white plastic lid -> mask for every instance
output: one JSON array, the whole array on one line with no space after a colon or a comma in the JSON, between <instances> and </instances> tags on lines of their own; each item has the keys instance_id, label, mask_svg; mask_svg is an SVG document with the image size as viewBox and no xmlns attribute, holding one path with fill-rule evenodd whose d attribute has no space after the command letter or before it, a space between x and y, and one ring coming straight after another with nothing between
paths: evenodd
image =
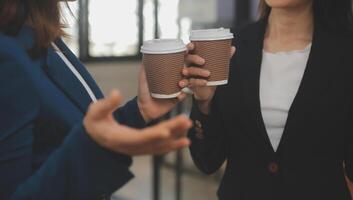
<instances>
[{"instance_id":1,"label":"white plastic lid","mask_svg":"<svg viewBox=\"0 0 353 200\"><path fill-rule=\"evenodd\" d=\"M205 41L220 40L233 39L234 37L233 33L231 33L230 29L218 28L220 29L211 29L199 30L195 30L191 31L190 40L191 41Z\"/></svg>"},{"instance_id":2,"label":"white plastic lid","mask_svg":"<svg viewBox=\"0 0 353 200\"><path fill-rule=\"evenodd\" d=\"M181 39L156 39L154 40L145 41L142 47L141 48L141 53L150 54L165 54L182 52L187 50L186 46Z\"/></svg>"}]
</instances>

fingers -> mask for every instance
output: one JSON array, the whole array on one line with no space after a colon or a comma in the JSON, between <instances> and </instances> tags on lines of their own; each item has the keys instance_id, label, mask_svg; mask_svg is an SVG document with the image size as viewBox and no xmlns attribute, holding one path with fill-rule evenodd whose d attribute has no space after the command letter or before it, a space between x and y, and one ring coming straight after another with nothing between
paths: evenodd
<instances>
[{"instance_id":1,"label":"fingers","mask_svg":"<svg viewBox=\"0 0 353 200\"><path fill-rule=\"evenodd\" d=\"M192 124L191 120L186 117L187 116L180 115L174 118L163 122L158 125L159 126L168 130L169 131L170 131L172 137L178 137L185 136L187 130L191 128Z\"/></svg>"},{"instance_id":2,"label":"fingers","mask_svg":"<svg viewBox=\"0 0 353 200\"><path fill-rule=\"evenodd\" d=\"M182 148L189 146L191 143L189 139L185 138L180 138L182 139L177 140L174 142L172 142L169 146L168 144L169 148L168 152L171 151L172 151Z\"/></svg>"},{"instance_id":3,"label":"fingers","mask_svg":"<svg viewBox=\"0 0 353 200\"><path fill-rule=\"evenodd\" d=\"M190 140L186 138L181 138L179 139L173 140L168 142L157 144L159 145L146 145L142 148L133 150L134 149L128 150L134 152L132 153L128 154L133 156L138 155L163 155L176 150L187 147L191 144Z\"/></svg>"},{"instance_id":4,"label":"fingers","mask_svg":"<svg viewBox=\"0 0 353 200\"><path fill-rule=\"evenodd\" d=\"M151 150L151 154L159 155L163 155L173 151L187 147L191 144L190 140L186 138L180 138L182 139L175 140L171 142L160 145L157 149L153 149Z\"/></svg>"},{"instance_id":5,"label":"fingers","mask_svg":"<svg viewBox=\"0 0 353 200\"><path fill-rule=\"evenodd\" d=\"M189 84L189 80L187 79L183 79L185 80L181 80L179 83L179 86L182 88L184 88L188 86Z\"/></svg>"},{"instance_id":6,"label":"fingers","mask_svg":"<svg viewBox=\"0 0 353 200\"><path fill-rule=\"evenodd\" d=\"M196 77L194 76L198 77L207 78L211 75L210 71L197 67L184 67L183 72L182 70L183 75L188 77L192 76L190 77Z\"/></svg>"},{"instance_id":7,"label":"fingers","mask_svg":"<svg viewBox=\"0 0 353 200\"><path fill-rule=\"evenodd\" d=\"M186 137L187 131L192 125L191 121L185 116L179 116L172 119L163 122L151 128L147 132L144 137L148 137L148 139L144 141L145 146L148 150L145 150L150 154L164 154L190 145L190 141Z\"/></svg>"},{"instance_id":8,"label":"fingers","mask_svg":"<svg viewBox=\"0 0 353 200\"><path fill-rule=\"evenodd\" d=\"M113 130L118 132L115 134L110 134L111 136L109 148L117 152L122 153L133 156L136 155L159 154L164 154L177 149L185 147L190 145L190 141L186 137L187 130L191 128L192 124L190 120L184 116L180 116L166 121L154 126L140 130L130 128L121 126Z\"/></svg>"},{"instance_id":9,"label":"fingers","mask_svg":"<svg viewBox=\"0 0 353 200\"><path fill-rule=\"evenodd\" d=\"M187 43L187 48L188 52L193 51L195 47L193 43L189 43L188 45Z\"/></svg>"},{"instance_id":10,"label":"fingers","mask_svg":"<svg viewBox=\"0 0 353 200\"><path fill-rule=\"evenodd\" d=\"M119 91L115 90L113 90L110 94L109 96L104 99L100 100L95 103L91 104L88 110L87 117L93 120L95 120L103 118L115 111L119 106L122 100L122 97Z\"/></svg>"},{"instance_id":11,"label":"fingers","mask_svg":"<svg viewBox=\"0 0 353 200\"><path fill-rule=\"evenodd\" d=\"M181 115L174 118L163 122L158 125L159 127L166 128L168 130L172 130L170 131L176 130L181 128L186 130L190 128L191 128L192 124L191 120L186 117L186 116Z\"/></svg>"},{"instance_id":12,"label":"fingers","mask_svg":"<svg viewBox=\"0 0 353 200\"><path fill-rule=\"evenodd\" d=\"M149 128L145 130L144 135L142 139L144 140L143 143L149 143L147 142L153 143L155 142L160 143L164 141L168 140L172 138L179 137L186 134L186 131L191 128L192 124L191 120L184 116L179 116L172 119L162 122L159 124Z\"/></svg>"},{"instance_id":13,"label":"fingers","mask_svg":"<svg viewBox=\"0 0 353 200\"><path fill-rule=\"evenodd\" d=\"M185 67L182 72L184 76L188 77L186 78L193 77L199 77L197 78L193 78L181 80L178 85L182 88L189 87L202 87L207 85L207 80L204 79L207 79L211 75L210 71L197 67Z\"/></svg>"},{"instance_id":14,"label":"fingers","mask_svg":"<svg viewBox=\"0 0 353 200\"><path fill-rule=\"evenodd\" d=\"M182 92L177 98L179 102L180 102L184 101L187 97L188 95L186 93Z\"/></svg>"},{"instance_id":15,"label":"fingers","mask_svg":"<svg viewBox=\"0 0 353 200\"><path fill-rule=\"evenodd\" d=\"M189 54L187 54L185 58L185 61L188 66L193 65L197 65L201 66L205 64L205 60L201 57L197 55Z\"/></svg>"},{"instance_id":16,"label":"fingers","mask_svg":"<svg viewBox=\"0 0 353 200\"><path fill-rule=\"evenodd\" d=\"M190 79L185 79L179 82L179 86L182 88L188 87L192 88L199 87L203 87L207 86L208 81L203 79L198 79L192 78Z\"/></svg>"},{"instance_id":17,"label":"fingers","mask_svg":"<svg viewBox=\"0 0 353 200\"><path fill-rule=\"evenodd\" d=\"M192 52L194 50L195 46L193 43L189 43L187 46L187 51L185 60L187 65L192 65L192 64L196 65L200 65L200 66L205 64L205 60L199 56L197 55L190 54L190 52Z\"/></svg>"},{"instance_id":18,"label":"fingers","mask_svg":"<svg viewBox=\"0 0 353 200\"><path fill-rule=\"evenodd\" d=\"M171 136L171 132L167 129L159 127L161 126L156 125L151 127L150 127L143 130L142 134L137 139L140 141L136 142L137 144L146 145L156 145L168 140Z\"/></svg>"},{"instance_id":19,"label":"fingers","mask_svg":"<svg viewBox=\"0 0 353 200\"><path fill-rule=\"evenodd\" d=\"M207 86L208 81L203 79L199 79L191 78L189 81L189 87L193 88L198 87L203 87Z\"/></svg>"}]
</instances>

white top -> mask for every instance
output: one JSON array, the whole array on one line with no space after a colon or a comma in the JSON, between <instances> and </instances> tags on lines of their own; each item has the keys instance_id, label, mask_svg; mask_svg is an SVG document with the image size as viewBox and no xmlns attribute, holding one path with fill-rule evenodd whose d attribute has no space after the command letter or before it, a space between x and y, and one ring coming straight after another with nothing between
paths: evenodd
<instances>
[{"instance_id":1,"label":"white top","mask_svg":"<svg viewBox=\"0 0 353 200\"><path fill-rule=\"evenodd\" d=\"M57 46L55 43L52 43L53 48L57 51L56 52L59 56L64 62L66 65L72 72L75 76L81 83L92 100L94 102L98 101L95 95L91 89L81 75L72 64L61 51Z\"/></svg>"},{"instance_id":2,"label":"white top","mask_svg":"<svg viewBox=\"0 0 353 200\"><path fill-rule=\"evenodd\" d=\"M310 54L311 44L303 50L286 52L272 53L264 51L263 52L260 80L260 95L261 109L264 122L271 143L274 150L277 151L286 123L288 115L288 112L296 95L303 77L307 62Z\"/></svg>"}]
</instances>

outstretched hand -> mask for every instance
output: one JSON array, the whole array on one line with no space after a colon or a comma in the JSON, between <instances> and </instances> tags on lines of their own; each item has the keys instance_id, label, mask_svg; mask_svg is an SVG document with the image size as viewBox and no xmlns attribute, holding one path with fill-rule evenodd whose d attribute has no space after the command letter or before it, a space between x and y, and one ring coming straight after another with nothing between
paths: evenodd
<instances>
[{"instance_id":1,"label":"outstretched hand","mask_svg":"<svg viewBox=\"0 0 353 200\"><path fill-rule=\"evenodd\" d=\"M114 91L106 98L90 105L88 112L84 119L84 125L87 132L93 140L103 147L116 152L132 156L151 154L164 154L174 150L189 146L190 142L186 137L187 130L193 125L188 118L181 116L171 119L154 126L140 130L127 127L118 123L114 118L112 114L119 106L122 100L121 96L118 91Z\"/></svg>"}]
</instances>

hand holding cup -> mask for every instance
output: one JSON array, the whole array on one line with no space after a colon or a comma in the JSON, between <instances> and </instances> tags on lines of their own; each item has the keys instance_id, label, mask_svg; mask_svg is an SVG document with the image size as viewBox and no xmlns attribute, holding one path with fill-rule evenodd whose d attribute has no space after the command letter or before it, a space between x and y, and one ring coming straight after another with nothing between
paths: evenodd
<instances>
[{"instance_id":1,"label":"hand holding cup","mask_svg":"<svg viewBox=\"0 0 353 200\"><path fill-rule=\"evenodd\" d=\"M228 29L212 29L208 30L194 31L190 37L191 43L187 45L188 51L186 58L187 67L183 68L183 75L187 78L180 82L180 87L188 87L194 91L194 97L198 102L200 110L205 114L209 113L209 106L212 100L218 85L224 85L228 83L229 67L230 58L235 54L235 47L231 46L231 40L233 36Z\"/></svg>"}]
</instances>

